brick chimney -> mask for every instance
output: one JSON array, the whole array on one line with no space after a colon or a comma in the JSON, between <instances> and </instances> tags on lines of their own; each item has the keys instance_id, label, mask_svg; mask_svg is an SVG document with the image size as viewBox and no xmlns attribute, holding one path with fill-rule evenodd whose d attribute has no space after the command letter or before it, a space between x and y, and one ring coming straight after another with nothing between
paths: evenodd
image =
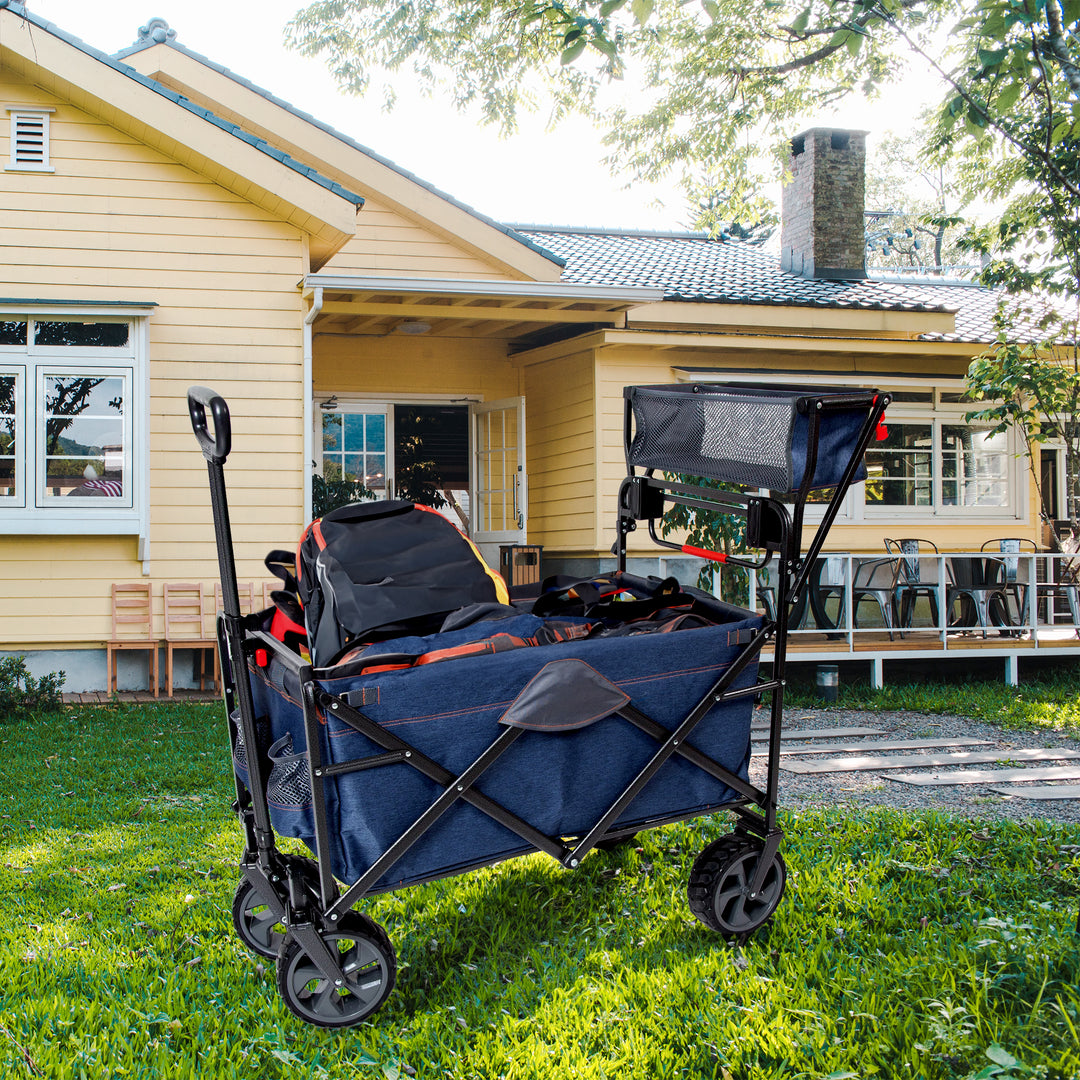
<instances>
[{"instance_id":1,"label":"brick chimney","mask_svg":"<svg viewBox=\"0 0 1080 1080\"><path fill-rule=\"evenodd\" d=\"M783 186L781 221L781 268L806 277L832 279L865 278L864 203L865 169L865 131L813 128L793 137L788 165L792 179Z\"/></svg>"}]
</instances>

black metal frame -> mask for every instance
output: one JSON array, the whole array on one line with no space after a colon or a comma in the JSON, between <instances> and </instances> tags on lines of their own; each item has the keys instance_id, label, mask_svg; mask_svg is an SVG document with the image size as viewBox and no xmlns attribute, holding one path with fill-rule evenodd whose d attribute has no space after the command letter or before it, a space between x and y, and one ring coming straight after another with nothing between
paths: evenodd
<instances>
[{"instance_id":1,"label":"black metal frame","mask_svg":"<svg viewBox=\"0 0 1080 1080\"><path fill-rule=\"evenodd\" d=\"M628 534L647 519L651 537L663 547L679 547L656 536L655 525L670 502L747 516L750 544L765 552L759 560L729 558L726 564L761 569L776 555L783 566L777 593L777 618L765 624L677 727L670 731L629 703L616 713L657 742L654 752L625 789L589 830L570 838L548 836L479 791L473 785L523 732L507 726L474 762L456 775L379 725L358 708L322 688L309 664L261 629L259 616L241 617L223 466L231 449L229 411L223 399L206 387L192 387L187 394L192 425L207 461L224 606L218 625L225 701L234 753L239 732L247 750L248 784L236 776L236 810L245 837L242 878L258 891L323 975L340 987L344 977L338 957L322 940L360 899L387 888L377 886L395 862L459 800L466 801L521 837L533 851L545 851L567 869L574 869L594 846L652 827L697 815L692 813L657 818L631 828L614 826L620 815L669 758L677 754L728 786L739 798L723 807L737 812L740 830L758 836L764 848L749 891L756 897L775 858L782 834L776 823L780 725L782 712L788 613L807 583L807 577L888 398L857 394L806 398L811 413L807 478L813 475L817 446L817 419L823 409L867 407L867 418L856 450L804 558L798 554L808 483L797 493L791 510L777 497L720 492L636 473L628 459L627 478L620 491L615 552L620 570L625 570ZM318 890L316 898L299 859L278 852L265 791L269 769L247 671L250 663L264 662L271 653L291 670L300 682L314 811ZM332 875L325 784L346 773L404 762L444 788L434 801L353 884L342 892ZM703 718L718 702L772 692L766 790L762 790L736 776L687 741ZM320 717L329 714L343 721L379 747L381 752L339 764L325 762L321 753ZM771 639L774 648L772 677L744 689L731 687ZM432 875L426 881L500 861L490 859ZM208 429L208 412L213 420L213 435Z\"/></svg>"}]
</instances>

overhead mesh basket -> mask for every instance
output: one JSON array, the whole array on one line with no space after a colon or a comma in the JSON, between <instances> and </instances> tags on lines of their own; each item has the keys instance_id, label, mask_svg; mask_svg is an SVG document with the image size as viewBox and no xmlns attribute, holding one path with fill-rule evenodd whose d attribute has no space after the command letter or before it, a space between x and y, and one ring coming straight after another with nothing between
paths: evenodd
<instances>
[{"instance_id":1,"label":"overhead mesh basket","mask_svg":"<svg viewBox=\"0 0 1080 1080\"><path fill-rule=\"evenodd\" d=\"M818 414L817 456L811 488L827 488L839 485L874 402L874 393L823 388L780 388L727 384L678 384L658 386L633 386L623 389L627 404L626 451L628 465L702 477L779 492L800 490L812 452L810 415ZM853 480L865 479L865 468L861 462Z\"/></svg>"}]
</instances>

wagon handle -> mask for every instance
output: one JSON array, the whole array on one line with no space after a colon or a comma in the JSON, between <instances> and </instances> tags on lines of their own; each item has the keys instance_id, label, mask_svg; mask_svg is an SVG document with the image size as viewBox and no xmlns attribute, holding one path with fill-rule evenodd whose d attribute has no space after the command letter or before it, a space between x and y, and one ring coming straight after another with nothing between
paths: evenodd
<instances>
[{"instance_id":1,"label":"wagon handle","mask_svg":"<svg viewBox=\"0 0 1080 1080\"><path fill-rule=\"evenodd\" d=\"M193 429L206 459L213 464L223 464L230 453L231 445L231 427L229 410L226 401L212 389L202 386L191 386L187 392L188 407ZM214 431L212 438L207 426L207 408L212 412Z\"/></svg>"}]
</instances>

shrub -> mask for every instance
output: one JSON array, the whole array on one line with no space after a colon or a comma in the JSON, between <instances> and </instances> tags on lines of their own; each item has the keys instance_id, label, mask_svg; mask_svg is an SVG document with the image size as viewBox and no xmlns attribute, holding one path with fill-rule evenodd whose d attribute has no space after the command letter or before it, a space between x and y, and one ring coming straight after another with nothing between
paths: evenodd
<instances>
[{"instance_id":1,"label":"shrub","mask_svg":"<svg viewBox=\"0 0 1080 1080\"><path fill-rule=\"evenodd\" d=\"M61 689L66 677L63 671L50 673L36 679L28 670L23 656L0 657L0 719L12 719L36 713L56 712L62 708Z\"/></svg>"}]
</instances>

